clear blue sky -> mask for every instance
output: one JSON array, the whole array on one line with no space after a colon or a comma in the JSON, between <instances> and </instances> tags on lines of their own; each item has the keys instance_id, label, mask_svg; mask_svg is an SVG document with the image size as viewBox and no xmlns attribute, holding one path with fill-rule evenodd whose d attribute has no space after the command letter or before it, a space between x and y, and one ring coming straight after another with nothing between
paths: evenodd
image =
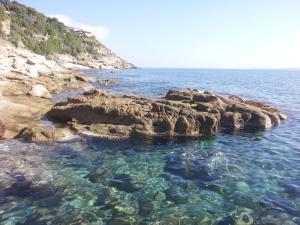
<instances>
[{"instance_id":1,"label":"clear blue sky","mask_svg":"<svg viewBox=\"0 0 300 225\"><path fill-rule=\"evenodd\" d=\"M20 2L35 8L47 15L55 15L66 16L78 23L94 26L104 26L105 38L101 37L103 43L121 56L139 66L146 67L170 67L227 68L300 68L300 0L201 0L191 0L187 1L177 0L132 0L126 1L118 0L87 0L83 1L65 0L20 0Z\"/></svg>"}]
</instances>

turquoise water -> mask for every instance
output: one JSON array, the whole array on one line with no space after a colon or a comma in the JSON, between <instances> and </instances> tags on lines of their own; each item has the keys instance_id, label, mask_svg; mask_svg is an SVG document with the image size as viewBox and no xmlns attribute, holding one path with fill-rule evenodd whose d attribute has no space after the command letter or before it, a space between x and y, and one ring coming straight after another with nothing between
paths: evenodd
<instances>
[{"instance_id":1,"label":"turquoise water","mask_svg":"<svg viewBox=\"0 0 300 225\"><path fill-rule=\"evenodd\" d=\"M212 91L222 94L234 94L272 104L287 114L290 118L279 126L265 132L230 134L224 133L215 138L204 140L176 140L172 142L166 142L162 140L145 141L141 140L130 140L118 142L88 138L83 138L70 142L42 145L23 143L17 140L0 142L0 224L112 224L116 225L131 224L175 225L214 224L222 225L231 224L300 224L300 71L268 70L200 70L170 69L141 69L110 72L89 71L88 74L102 78L113 78L121 81L118 85L105 87L115 94L131 93L151 97L158 97L171 88L193 88Z\"/></svg>"}]
</instances>

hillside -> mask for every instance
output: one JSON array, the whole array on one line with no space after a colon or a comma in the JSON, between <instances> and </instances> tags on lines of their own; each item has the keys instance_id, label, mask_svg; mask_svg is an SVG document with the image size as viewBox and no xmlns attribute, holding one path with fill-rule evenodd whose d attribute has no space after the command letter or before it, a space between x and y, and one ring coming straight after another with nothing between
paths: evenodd
<instances>
[{"instance_id":1,"label":"hillside","mask_svg":"<svg viewBox=\"0 0 300 225\"><path fill-rule=\"evenodd\" d=\"M57 61L65 60L65 61L83 65L93 68L101 68L105 69L118 68L130 68L134 67L132 64L128 63L123 59L119 57L107 48L88 32L78 29L66 26L54 18L50 18L38 12L34 9L23 5L15 1L12 2L4 0L0 0L0 37L12 43L17 47L24 47L37 54L47 56L47 57Z\"/></svg>"}]
</instances>

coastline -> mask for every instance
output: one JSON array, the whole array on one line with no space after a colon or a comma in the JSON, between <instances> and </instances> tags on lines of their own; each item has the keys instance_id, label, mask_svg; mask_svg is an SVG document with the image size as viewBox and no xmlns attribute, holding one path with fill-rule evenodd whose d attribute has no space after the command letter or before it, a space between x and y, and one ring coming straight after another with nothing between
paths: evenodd
<instances>
[{"instance_id":1,"label":"coastline","mask_svg":"<svg viewBox=\"0 0 300 225\"><path fill-rule=\"evenodd\" d=\"M78 64L71 56L58 56L54 61L43 56L34 53L24 48L16 47L4 40L0 39L0 55L1 59L0 68L1 68L0 75L0 139L6 139L17 138L25 129L37 126L41 123L41 119L48 110L55 104L51 95L68 92L82 92L93 87L92 83L115 83L118 81L112 80L101 80L81 75L88 69L97 68L96 65L92 66L93 62L86 65L82 63ZM49 137L55 133L54 130L48 135ZM117 68L121 65L116 65Z\"/></svg>"},{"instance_id":2,"label":"coastline","mask_svg":"<svg viewBox=\"0 0 300 225\"><path fill-rule=\"evenodd\" d=\"M233 132L237 130L264 130L280 124L281 120L288 118L276 109L258 102L243 99L238 96L225 97L207 91L189 90L170 90L162 99L146 99L138 96L126 95L119 97L110 95L104 90L95 89L95 83L108 84L114 84L119 81L107 79L100 80L95 77L84 76L84 72L91 68L91 63L84 65L71 60L66 56L56 56L56 60L51 60L43 56L37 55L23 48L17 48L5 41L1 40L1 55L8 58L1 65L4 69L0 78L0 99L1 103L0 118L7 118L0 120L0 139L22 138L26 141L35 142L53 142L72 138L77 135L95 136L116 139L128 138L132 136L157 137L211 137L223 130L229 130ZM65 102L54 103L52 95L61 93L75 93L84 96L70 98ZM52 126L45 126L41 120L46 117L54 122ZM120 67L118 63L115 68L124 69L128 67ZM91 120L86 119L91 116Z\"/></svg>"}]
</instances>

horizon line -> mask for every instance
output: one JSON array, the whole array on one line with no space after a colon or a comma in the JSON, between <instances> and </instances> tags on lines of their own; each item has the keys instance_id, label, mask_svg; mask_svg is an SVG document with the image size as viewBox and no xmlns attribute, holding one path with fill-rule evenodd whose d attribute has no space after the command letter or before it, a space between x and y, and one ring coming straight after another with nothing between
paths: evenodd
<instances>
[{"instance_id":1,"label":"horizon line","mask_svg":"<svg viewBox=\"0 0 300 225\"><path fill-rule=\"evenodd\" d=\"M300 67L290 68L238 68L220 67L221 68L213 67L154 67L148 66L144 67L140 66L137 66L137 69L198 69L215 70L300 70Z\"/></svg>"}]
</instances>

